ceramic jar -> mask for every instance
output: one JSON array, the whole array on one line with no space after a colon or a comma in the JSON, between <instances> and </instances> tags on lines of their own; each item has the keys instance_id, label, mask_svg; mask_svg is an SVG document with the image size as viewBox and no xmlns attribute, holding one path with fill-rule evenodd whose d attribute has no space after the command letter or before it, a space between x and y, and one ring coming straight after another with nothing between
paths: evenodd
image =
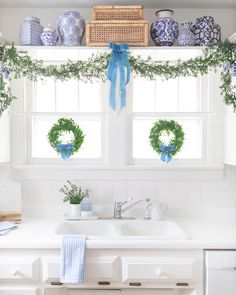
<instances>
[{"instance_id":1,"label":"ceramic jar","mask_svg":"<svg viewBox=\"0 0 236 295\"><path fill-rule=\"evenodd\" d=\"M58 38L56 30L52 29L49 24L48 26L44 28L42 33L41 34L41 40L44 46L55 46L58 40Z\"/></svg>"},{"instance_id":2,"label":"ceramic jar","mask_svg":"<svg viewBox=\"0 0 236 295\"><path fill-rule=\"evenodd\" d=\"M183 46L194 46L195 44L195 37L194 33L190 31L192 23L191 21L184 21L180 23L182 24L183 29L180 33L177 40L178 44L178 45Z\"/></svg>"},{"instance_id":3,"label":"ceramic jar","mask_svg":"<svg viewBox=\"0 0 236 295\"><path fill-rule=\"evenodd\" d=\"M195 35L195 45L202 46L217 45L221 40L221 30L220 26L214 23L214 18L210 16L205 16L197 18L196 23L193 27L193 32Z\"/></svg>"},{"instance_id":4,"label":"ceramic jar","mask_svg":"<svg viewBox=\"0 0 236 295\"><path fill-rule=\"evenodd\" d=\"M172 46L176 39L177 39L179 31L178 23L174 20L172 19L173 13L173 11L169 9L162 9L164 10L159 10L154 14L157 16L157 20L151 25L150 31L151 37L156 46Z\"/></svg>"},{"instance_id":5,"label":"ceramic jar","mask_svg":"<svg viewBox=\"0 0 236 295\"><path fill-rule=\"evenodd\" d=\"M59 17L57 27L58 25L58 31L61 41L62 45L69 46L77 46L81 45L85 30L85 22L83 18L80 14L79 12L73 11L66 11Z\"/></svg>"},{"instance_id":6,"label":"ceramic jar","mask_svg":"<svg viewBox=\"0 0 236 295\"><path fill-rule=\"evenodd\" d=\"M43 30L43 28L40 24L40 20L38 18L33 16L28 16L30 17L26 17L20 28L20 45L25 46L41 46L42 44L41 38L40 37Z\"/></svg>"}]
</instances>

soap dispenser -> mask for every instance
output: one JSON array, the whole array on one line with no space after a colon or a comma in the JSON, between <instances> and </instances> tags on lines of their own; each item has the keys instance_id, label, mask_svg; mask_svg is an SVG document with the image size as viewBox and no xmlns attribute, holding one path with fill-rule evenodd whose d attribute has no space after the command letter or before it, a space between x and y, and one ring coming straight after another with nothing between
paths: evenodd
<instances>
[{"instance_id":1,"label":"soap dispenser","mask_svg":"<svg viewBox=\"0 0 236 295\"><path fill-rule=\"evenodd\" d=\"M84 216L84 218L92 216L92 201L90 195L89 197L89 192L90 191L86 190L85 195L81 203L81 215L82 219Z\"/></svg>"}]
</instances>

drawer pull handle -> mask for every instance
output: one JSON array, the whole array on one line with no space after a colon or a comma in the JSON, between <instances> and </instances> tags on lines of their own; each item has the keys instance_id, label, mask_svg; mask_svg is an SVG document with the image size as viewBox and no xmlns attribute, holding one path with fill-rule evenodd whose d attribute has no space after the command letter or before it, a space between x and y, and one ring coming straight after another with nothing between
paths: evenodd
<instances>
[{"instance_id":1,"label":"drawer pull handle","mask_svg":"<svg viewBox=\"0 0 236 295\"><path fill-rule=\"evenodd\" d=\"M185 287L189 286L189 284L187 283L176 283L176 286Z\"/></svg>"},{"instance_id":2,"label":"drawer pull handle","mask_svg":"<svg viewBox=\"0 0 236 295\"><path fill-rule=\"evenodd\" d=\"M106 281L101 281L97 283L100 285L110 285L110 282Z\"/></svg>"},{"instance_id":3,"label":"drawer pull handle","mask_svg":"<svg viewBox=\"0 0 236 295\"><path fill-rule=\"evenodd\" d=\"M13 269L12 272L12 276L23 276L21 272L17 269Z\"/></svg>"},{"instance_id":4,"label":"drawer pull handle","mask_svg":"<svg viewBox=\"0 0 236 295\"><path fill-rule=\"evenodd\" d=\"M51 285L55 286L59 286L64 284L60 282L59 282L51 282Z\"/></svg>"},{"instance_id":5,"label":"drawer pull handle","mask_svg":"<svg viewBox=\"0 0 236 295\"><path fill-rule=\"evenodd\" d=\"M133 282L129 283L130 286L134 286L137 287L141 286L141 283L137 282Z\"/></svg>"},{"instance_id":6,"label":"drawer pull handle","mask_svg":"<svg viewBox=\"0 0 236 295\"><path fill-rule=\"evenodd\" d=\"M162 270L160 269L156 269L156 274L159 278L161 276L162 272Z\"/></svg>"}]
</instances>

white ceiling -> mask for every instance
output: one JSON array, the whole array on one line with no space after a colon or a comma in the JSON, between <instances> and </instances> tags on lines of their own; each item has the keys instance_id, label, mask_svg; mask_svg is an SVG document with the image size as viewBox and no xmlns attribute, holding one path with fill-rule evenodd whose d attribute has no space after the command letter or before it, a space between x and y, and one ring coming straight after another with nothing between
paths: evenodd
<instances>
[{"instance_id":1,"label":"white ceiling","mask_svg":"<svg viewBox=\"0 0 236 295\"><path fill-rule=\"evenodd\" d=\"M44 8L48 8L52 7L59 8L78 7L83 8L90 8L94 5L131 5L140 4L144 6L144 8L158 8L162 7L175 8L236 8L236 0L117 0L57 0L0 0L0 7L30 8L33 7Z\"/></svg>"}]
</instances>

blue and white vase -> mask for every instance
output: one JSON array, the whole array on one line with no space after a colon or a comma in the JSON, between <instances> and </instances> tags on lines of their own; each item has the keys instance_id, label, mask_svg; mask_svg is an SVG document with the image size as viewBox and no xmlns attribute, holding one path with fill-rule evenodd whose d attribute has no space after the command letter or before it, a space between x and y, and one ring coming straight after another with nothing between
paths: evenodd
<instances>
[{"instance_id":1,"label":"blue and white vase","mask_svg":"<svg viewBox=\"0 0 236 295\"><path fill-rule=\"evenodd\" d=\"M214 18L210 16L204 16L202 17L197 18L196 23L193 27L192 29L195 36L196 42L195 40L195 45L200 46L218 45L221 40L221 30L220 26L214 23Z\"/></svg>"},{"instance_id":2,"label":"blue and white vase","mask_svg":"<svg viewBox=\"0 0 236 295\"><path fill-rule=\"evenodd\" d=\"M27 17L26 17L20 28L20 45L25 46L41 46L42 44L41 38L40 38L42 31L43 33L43 28L40 24L40 20L37 17L31 16Z\"/></svg>"},{"instance_id":3,"label":"blue and white vase","mask_svg":"<svg viewBox=\"0 0 236 295\"><path fill-rule=\"evenodd\" d=\"M190 28L191 29L192 22L190 21L185 21L181 22L181 24L183 26L183 30L180 33L177 40L179 46L194 46L195 44L195 35L191 32Z\"/></svg>"},{"instance_id":4,"label":"blue and white vase","mask_svg":"<svg viewBox=\"0 0 236 295\"><path fill-rule=\"evenodd\" d=\"M41 40L44 46L55 46L58 40L58 38L56 30L52 29L49 24L48 26L44 28L42 33L41 34Z\"/></svg>"},{"instance_id":5,"label":"blue and white vase","mask_svg":"<svg viewBox=\"0 0 236 295\"><path fill-rule=\"evenodd\" d=\"M151 25L150 31L151 37L156 46L172 46L173 44L176 40L178 36L179 30L178 23L174 20L172 19L173 13L173 11L169 9L161 9L163 10L159 10L154 14L157 16L157 20Z\"/></svg>"},{"instance_id":6,"label":"blue and white vase","mask_svg":"<svg viewBox=\"0 0 236 295\"><path fill-rule=\"evenodd\" d=\"M81 45L85 30L85 22L83 18L80 14L79 12L73 11L66 11L59 17L57 27L58 25L58 31L61 41L62 45L69 46L79 46Z\"/></svg>"}]
</instances>

